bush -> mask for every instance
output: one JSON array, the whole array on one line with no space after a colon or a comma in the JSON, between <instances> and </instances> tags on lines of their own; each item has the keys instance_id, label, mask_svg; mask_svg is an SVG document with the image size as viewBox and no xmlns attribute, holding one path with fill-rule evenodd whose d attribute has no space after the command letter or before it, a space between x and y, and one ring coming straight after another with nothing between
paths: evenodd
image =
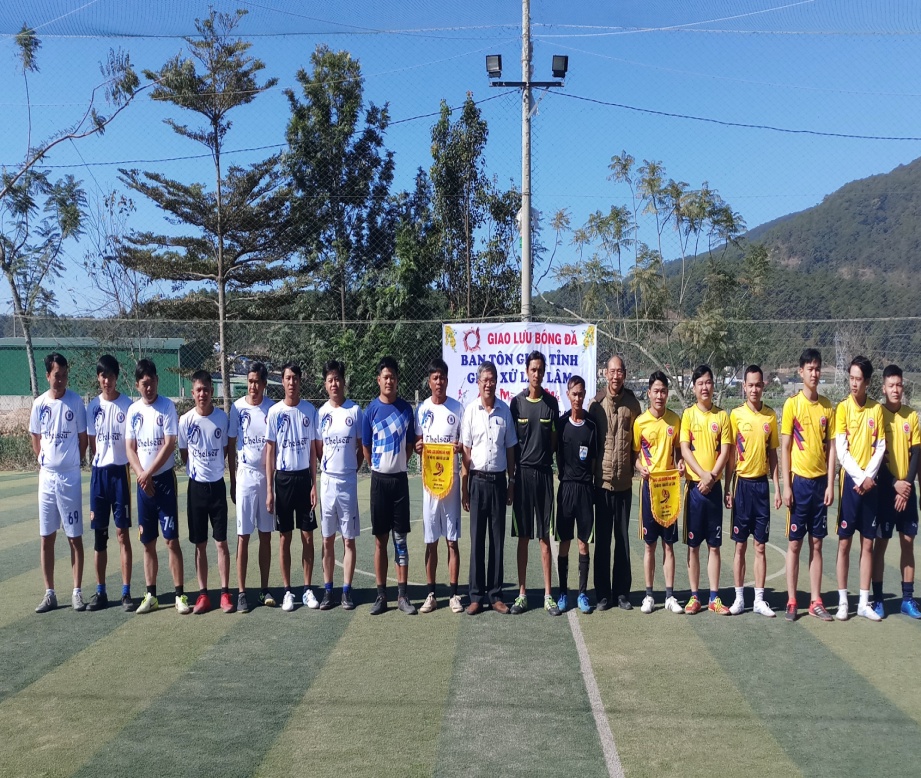
<instances>
[{"instance_id":1,"label":"bush","mask_svg":"<svg viewBox=\"0 0 921 778\"><path fill-rule=\"evenodd\" d=\"M31 437L27 434L0 434L0 470L35 470L37 466L36 459L31 447Z\"/></svg>"}]
</instances>

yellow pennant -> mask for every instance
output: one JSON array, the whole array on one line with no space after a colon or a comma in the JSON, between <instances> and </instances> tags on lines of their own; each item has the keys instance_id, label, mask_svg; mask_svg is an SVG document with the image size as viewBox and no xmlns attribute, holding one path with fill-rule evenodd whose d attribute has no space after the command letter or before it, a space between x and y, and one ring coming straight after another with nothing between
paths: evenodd
<instances>
[{"instance_id":1,"label":"yellow pennant","mask_svg":"<svg viewBox=\"0 0 921 778\"><path fill-rule=\"evenodd\" d=\"M667 528L676 522L680 509L680 497L681 487L679 473L676 469L649 474L650 501L653 517L657 523Z\"/></svg>"},{"instance_id":2,"label":"yellow pennant","mask_svg":"<svg viewBox=\"0 0 921 778\"><path fill-rule=\"evenodd\" d=\"M454 463L456 455L453 444L434 444L426 443L423 450L422 463L423 484L426 491L436 499L442 499L450 493L454 483Z\"/></svg>"}]
</instances>

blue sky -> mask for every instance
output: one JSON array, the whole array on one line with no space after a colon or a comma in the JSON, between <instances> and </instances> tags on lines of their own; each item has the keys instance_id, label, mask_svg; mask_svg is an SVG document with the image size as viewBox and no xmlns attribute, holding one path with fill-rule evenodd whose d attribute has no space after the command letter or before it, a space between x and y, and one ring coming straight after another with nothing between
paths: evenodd
<instances>
[{"instance_id":1,"label":"blue sky","mask_svg":"<svg viewBox=\"0 0 921 778\"><path fill-rule=\"evenodd\" d=\"M638 159L660 160L670 176L695 186L709 181L751 226L812 205L848 181L883 172L921 156L921 141L850 138L719 125L676 115L818 133L899 138L921 136L921 4L911 2L828 0L797 2L560 2L532 1L535 78L548 78L553 53L569 54L571 70L564 89L544 96L533 124L533 205L546 216L567 207L576 226L592 211L625 202L626 192L607 181L609 157L624 150ZM408 1L318 3L311 0L219 1L212 4L220 10L248 9L240 30L280 86L237 111L227 145L233 150L281 144L289 110L281 89L296 86L295 74L318 43L348 50L362 62L367 100L389 104L392 121L386 143L396 154L398 188L409 186L417 166L429 167L430 128L435 118L411 118L437 112L441 98L459 106L468 90L479 100L490 129L487 164L502 183L520 178L520 97L490 87L483 64L486 53L502 53L506 78L519 79L521 5L513 0L456 4ZM0 96L5 130L0 139L0 164L21 160L26 144L25 99L12 36L26 20L44 41L39 54L40 73L31 76L34 139L46 137L78 116L92 87L100 81L98 63L112 46L128 50L137 67L156 69L183 47L181 36L194 33L193 19L207 13L208 4L189 0L140 3L117 0L6 0L0 8ZM212 181L209 159L170 159L201 154L204 149L174 135L162 122L168 110L142 97L101 137L57 148L48 161L56 174L74 173L93 196L118 185L116 162L188 180ZM86 312L96 298L81 274L72 269L57 287L61 314ZM139 203L136 228L158 228L159 213ZM233 162L246 163L268 151L234 153ZM575 259L575 250L566 244L556 259ZM9 291L1 289L0 310L9 310ZM85 248L73 247L73 268Z\"/></svg>"}]
</instances>

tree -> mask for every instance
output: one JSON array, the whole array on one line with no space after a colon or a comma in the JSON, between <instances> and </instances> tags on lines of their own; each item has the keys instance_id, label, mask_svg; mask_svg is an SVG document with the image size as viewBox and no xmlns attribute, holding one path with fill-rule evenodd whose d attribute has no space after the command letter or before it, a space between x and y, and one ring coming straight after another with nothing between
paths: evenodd
<instances>
[{"instance_id":1,"label":"tree","mask_svg":"<svg viewBox=\"0 0 921 778\"><path fill-rule=\"evenodd\" d=\"M93 90L84 113L77 121L37 145L32 144L29 74L38 72L37 55L41 43L34 30L24 25L14 40L18 50L26 97L27 125L27 149L23 162L13 168L3 167L0 173L0 268L10 288L14 314L21 322L29 365L31 392L38 396L38 383L31 333L31 317L49 311L55 299L50 284L62 272L65 241L81 233L85 195L80 183L70 175L52 183L48 171L40 168L43 159L59 144L103 133L108 125L136 96L139 82L127 54L111 49L106 63L100 67L106 80ZM113 110L108 116L99 113L97 101L100 92Z\"/></svg>"},{"instance_id":2,"label":"tree","mask_svg":"<svg viewBox=\"0 0 921 778\"><path fill-rule=\"evenodd\" d=\"M214 190L201 183L182 183L155 172L120 170L122 182L153 202L177 222L195 228L192 234L168 235L150 231L132 232L119 255L121 263L154 279L214 284L215 296L199 295L202 300L213 300L217 310L219 355L225 410L229 410L231 398L226 330L229 290L271 285L288 274L283 262L291 251L284 233L288 218L288 189L283 185L278 154L245 167L232 165L223 170L222 157L226 137L231 127L229 111L252 102L258 94L276 85L277 78L258 83L257 76L265 64L247 54L251 44L232 35L246 11L226 14L212 10L207 18L195 22L200 38L185 38L189 57L180 53L155 72L143 72L154 85L151 97L202 116L205 124L195 129L170 119L164 120L177 134L207 147L214 163Z\"/></svg>"}]
</instances>

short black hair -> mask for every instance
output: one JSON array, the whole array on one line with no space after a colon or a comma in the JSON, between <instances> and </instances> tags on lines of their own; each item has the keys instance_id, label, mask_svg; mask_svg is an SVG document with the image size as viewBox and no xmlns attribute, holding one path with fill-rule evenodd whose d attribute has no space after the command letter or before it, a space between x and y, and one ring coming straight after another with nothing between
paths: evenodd
<instances>
[{"instance_id":1,"label":"short black hair","mask_svg":"<svg viewBox=\"0 0 921 778\"><path fill-rule=\"evenodd\" d=\"M748 374L757 373L761 376L761 380L764 381L764 374L762 369L759 365L755 364L749 364L745 369L743 376L744 379L747 379Z\"/></svg>"},{"instance_id":2,"label":"short black hair","mask_svg":"<svg viewBox=\"0 0 921 778\"><path fill-rule=\"evenodd\" d=\"M118 377L120 373L120 366L118 360L113 356L109 354L105 354L100 356L97 362L96 371L97 376L104 374L110 374Z\"/></svg>"},{"instance_id":3,"label":"short black hair","mask_svg":"<svg viewBox=\"0 0 921 778\"><path fill-rule=\"evenodd\" d=\"M871 361L866 356L858 355L853 358L849 366L849 372L852 367L856 366L860 369L865 381L869 382L872 376L874 370Z\"/></svg>"},{"instance_id":4,"label":"short black hair","mask_svg":"<svg viewBox=\"0 0 921 778\"><path fill-rule=\"evenodd\" d=\"M431 359L428 365L427 372L429 376L441 372L447 379L448 375L448 365L444 360L436 356L435 358Z\"/></svg>"},{"instance_id":5,"label":"short black hair","mask_svg":"<svg viewBox=\"0 0 921 778\"><path fill-rule=\"evenodd\" d=\"M157 378L157 369L153 360L143 358L137 362L135 372L135 383L139 382L142 378L146 377Z\"/></svg>"},{"instance_id":6,"label":"short black hair","mask_svg":"<svg viewBox=\"0 0 921 778\"><path fill-rule=\"evenodd\" d=\"M213 386L213 382L209 371L201 369L194 372L191 377L191 381L193 384L197 382L206 385Z\"/></svg>"},{"instance_id":7,"label":"short black hair","mask_svg":"<svg viewBox=\"0 0 921 778\"><path fill-rule=\"evenodd\" d=\"M664 372L660 371L654 371L650 376L648 385L650 389L656 381L661 382L667 389L669 386L669 381L667 377Z\"/></svg>"},{"instance_id":8,"label":"short black hair","mask_svg":"<svg viewBox=\"0 0 921 778\"><path fill-rule=\"evenodd\" d=\"M251 373L257 373L260 381L267 381L268 375L268 371L266 365L260 361L255 361L250 363L247 375Z\"/></svg>"},{"instance_id":9,"label":"short black hair","mask_svg":"<svg viewBox=\"0 0 921 778\"><path fill-rule=\"evenodd\" d=\"M287 370L289 370L295 375L299 378L302 377L302 370L300 364L293 361L289 361L284 363L281 369L281 374L282 378Z\"/></svg>"},{"instance_id":10,"label":"short black hair","mask_svg":"<svg viewBox=\"0 0 921 778\"><path fill-rule=\"evenodd\" d=\"M707 374L710 374L711 381L714 380L713 372L710 366L706 364L701 364L693 372L691 381L692 385L696 383L697 380Z\"/></svg>"},{"instance_id":11,"label":"short black hair","mask_svg":"<svg viewBox=\"0 0 921 778\"><path fill-rule=\"evenodd\" d=\"M894 364L890 364L884 368L883 373L883 378L884 380L891 377L896 377L903 378L903 373L902 369L898 366Z\"/></svg>"},{"instance_id":12,"label":"short black hair","mask_svg":"<svg viewBox=\"0 0 921 778\"><path fill-rule=\"evenodd\" d=\"M53 370L53 366L57 365L68 370L69 366L67 359L61 354L57 352L52 352L45 357L44 362L46 370L46 374L50 374Z\"/></svg>"},{"instance_id":13,"label":"short black hair","mask_svg":"<svg viewBox=\"0 0 921 778\"><path fill-rule=\"evenodd\" d=\"M799 367L802 368L811 363L815 362L821 367L822 363L822 359L820 351L814 348L806 348L801 354L799 360Z\"/></svg>"},{"instance_id":14,"label":"short black hair","mask_svg":"<svg viewBox=\"0 0 921 778\"><path fill-rule=\"evenodd\" d=\"M334 372L338 373L341 380L344 381L346 376L346 365L342 361L333 359L325 362L322 371L324 382L330 373Z\"/></svg>"},{"instance_id":15,"label":"short black hair","mask_svg":"<svg viewBox=\"0 0 921 778\"><path fill-rule=\"evenodd\" d=\"M534 360L540 360L543 368L546 372L546 360L545 356L542 352L538 350L534 350L527 355L526 362L526 370L528 370L530 366L530 362Z\"/></svg>"},{"instance_id":16,"label":"short black hair","mask_svg":"<svg viewBox=\"0 0 921 778\"><path fill-rule=\"evenodd\" d=\"M585 389L585 380L579 375L574 375L570 377L567 383L567 389L570 390L577 385L581 385Z\"/></svg>"},{"instance_id":17,"label":"short black hair","mask_svg":"<svg viewBox=\"0 0 921 778\"><path fill-rule=\"evenodd\" d=\"M399 377L399 367L396 359L391 356L383 356L380 360L377 366L376 376L380 376L384 369L389 369L397 377Z\"/></svg>"}]
</instances>

